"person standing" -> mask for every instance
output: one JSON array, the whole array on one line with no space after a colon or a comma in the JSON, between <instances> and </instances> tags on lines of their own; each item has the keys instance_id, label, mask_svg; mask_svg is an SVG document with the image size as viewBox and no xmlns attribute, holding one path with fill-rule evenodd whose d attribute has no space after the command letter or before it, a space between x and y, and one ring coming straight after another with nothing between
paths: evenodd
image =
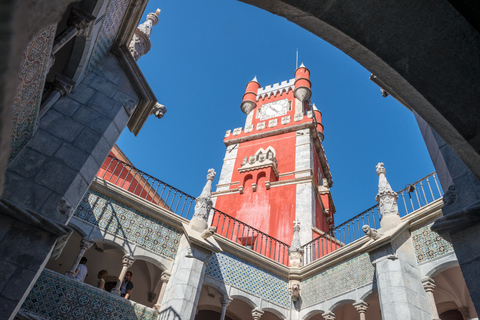
<instances>
[{"instance_id":1,"label":"person standing","mask_svg":"<svg viewBox=\"0 0 480 320\"><path fill-rule=\"evenodd\" d=\"M108 276L108 272L105 270L100 270L97 276L99 280L98 280L96 285L97 287L97 288L105 290L105 283Z\"/></svg>"},{"instance_id":2,"label":"person standing","mask_svg":"<svg viewBox=\"0 0 480 320\"><path fill-rule=\"evenodd\" d=\"M121 287L121 296L125 298L126 299L130 299L131 293L131 292L133 289L133 283L131 280L131 279L133 275L131 271L127 271L125 277L125 278Z\"/></svg>"},{"instance_id":3,"label":"person standing","mask_svg":"<svg viewBox=\"0 0 480 320\"><path fill-rule=\"evenodd\" d=\"M74 279L79 282L84 282L85 279L88 273L88 269L86 266L87 259L86 257L82 257L79 264L75 270Z\"/></svg>"}]
</instances>

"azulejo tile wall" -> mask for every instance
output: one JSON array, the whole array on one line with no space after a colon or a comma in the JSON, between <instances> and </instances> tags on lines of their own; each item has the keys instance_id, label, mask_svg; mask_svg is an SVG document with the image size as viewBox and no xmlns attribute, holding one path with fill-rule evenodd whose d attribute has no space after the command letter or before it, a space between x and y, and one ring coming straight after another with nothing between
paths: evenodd
<instances>
[{"instance_id":1,"label":"azulejo tile wall","mask_svg":"<svg viewBox=\"0 0 480 320\"><path fill-rule=\"evenodd\" d=\"M288 308L289 306L288 281L272 274L265 270L240 259L227 253L213 253L207 264L206 275L224 282L283 307Z\"/></svg>"},{"instance_id":2,"label":"azulejo tile wall","mask_svg":"<svg viewBox=\"0 0 480 320\"><path fill-rule=\"evenodd\" d=\"M51 56L51 52L56 29L56 25L51 25L41 30L39 34L27 45L22 62L16 90L12 108L12 125L11 150L10 159L14 158L22 148L26 145L33 135L40 105L46 76Z\"/></svg>"},{"instance_id":3,"label":"azulejo tile wall","mask_svg":"<svg viewBox=\"0 0 480 320\"><path fill-rule=\"evenodd\" d=\"M141 213L90 189L84 197L78 206L74 214L77 217L99 227L100 229L121 237L140 246L148 249L165 257L174 258L178 249L181 233L173 228Z\"/></svg>"},{"instance_id":4,"label":"azulejo tile wall","mask_svg":"<svg viewBox=\"0 0 480 320\"><path fill-rule=\"evenodd\" d=\"M355 289L373 282L375 269L371 263L369 255L365 253L329 269L302 282L301 287L302 292L303 306L307 307Z\"/></svg>"},{"instance_id":5,"label":"azulejo tile wall","mask_svg":"<svg viewBox=\"0 0 480 320\"><path fill-rule=\"evenodd\" d=\"M416 257L417 263L425 262L446 254L452 252L453 248L450 242L449 242L443 238L437 233L430 229L433 223L416 230L412 232L412 238L414 246Z\"/></svg>"},{"instance_id":6,"label":"azulejo tile wall","mask_svg":"<svg viewBox=\"0 0 480 320\"><path fill-rule=\"evenodd\" d=\"M102 28L99 32L96 43L92 53L87 71L88 74L105 55L110 49L116 36L126 11L128 5L130 1L128 0L112 0L108 6L105 14L103 23Z\"/></svg>"},{"instance_id":7,"label":"azulejo tile wall","mask_svg":"<svg viewBox=\"0 0 480 320\"><path fill-rule=\"evenodd\" d=\"M75 281L45 268L30 292L21 308L21 310L29 314L54 320L69 319L89 319L106 320L110 319L141 320L155 320L158 316L153 310L141 305L133 304L126 300L86 284Z\"/></svg>"}]
</instances>

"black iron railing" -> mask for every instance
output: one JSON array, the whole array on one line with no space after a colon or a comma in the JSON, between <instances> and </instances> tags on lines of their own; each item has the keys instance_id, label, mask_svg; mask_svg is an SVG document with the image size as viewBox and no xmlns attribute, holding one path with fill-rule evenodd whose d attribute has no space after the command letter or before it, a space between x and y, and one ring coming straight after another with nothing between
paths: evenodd
<instances>
[{"instance_id":1,"label":"black iron railing","mask_svg":"<svg viewBox=\"0 0 480 320\"><path fill-rule=\"evenodd\" d=\"M375 229L380 228L381 214L377 204L354 217L346 221L322 235L314 239L303 246L304 252L304 265L314 261L338 249L363 237L364 233L362 229L363 224ZM409 214L442 197L443 195L438 183L438 179L435 172L414 183L406 186L403 190L397 192L398 196L397 205L401 216Z\"/></svg>"},{"instance_id":2,"label":"black iron railing","mask_svg":"<svg viewBox=\"0 0 480 320\"><path fill-rule=\"evenodd\" d=\"M213 209L213 215L211 225L217 228L216 233L226 238L252 250L267 257L284 265L288 265L288 250L290 246L260 231L218 210Z\"/></svg>"},{"instance_id":3,"label":"black iron railing","mask_svg":"<svg viewBox=\"0 0 480 320\"><path fill-rule=\"evenodd\" d=\"M195 204L195 198L185 193L162 181L153 177L129 164L109 155L97 175L103 179L124 189L140 197L172 212L184 218L189 219L193 216Z\"/></svg>"}]
</instances>

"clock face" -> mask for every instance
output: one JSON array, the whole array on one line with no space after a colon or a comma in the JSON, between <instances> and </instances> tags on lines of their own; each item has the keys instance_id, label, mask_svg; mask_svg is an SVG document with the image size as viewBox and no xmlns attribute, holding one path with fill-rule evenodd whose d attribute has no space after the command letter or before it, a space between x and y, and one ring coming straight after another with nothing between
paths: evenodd
<instances>
[{"instance_id":1,"label":"clock face","mask_svg":"<svg viewBox=\"0 0 480 320\"><path fill-rule=\"evenodd\" d=\"M261 121L275 117L281 116L286 114L289 106L288 99L283 99L281 100L269 103L262 105L260 112L260 119Z\"/></svg>"}]
</instances>

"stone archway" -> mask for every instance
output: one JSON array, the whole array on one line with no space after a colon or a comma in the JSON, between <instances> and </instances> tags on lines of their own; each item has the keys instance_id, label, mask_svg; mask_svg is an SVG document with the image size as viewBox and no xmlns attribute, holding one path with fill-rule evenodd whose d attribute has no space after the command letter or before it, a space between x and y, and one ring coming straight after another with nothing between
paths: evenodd
<instances>
[{"instance_id":1,"label":"stone archway","mask_svg":"<svg viewBox=\"0 0 480 320\"><path fill-rule=\"evenodd\" d=\"M480 72L480 33L446 0L431 2L420 2L413 0L402 1L401 5L371 0L345 2L340 0L314 2L307 0L240 0L283 17L318 36L341 50L372 72L389 93L414 110L450 145L480 181L480 128L476 124L478 117L469 117L479 114L478 101L480 101L480 82L477 76ZM480 8L471 6L468 11L470 18L480 16Z\"/></svg>"}]
</instances>

